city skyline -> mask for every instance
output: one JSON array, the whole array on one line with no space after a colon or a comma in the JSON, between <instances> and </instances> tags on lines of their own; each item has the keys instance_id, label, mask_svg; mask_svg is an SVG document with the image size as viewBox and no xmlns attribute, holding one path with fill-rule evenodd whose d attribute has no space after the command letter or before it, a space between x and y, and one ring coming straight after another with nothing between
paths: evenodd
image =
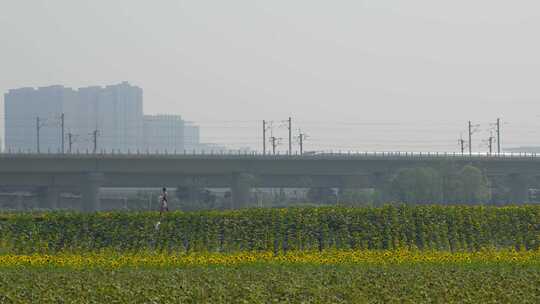
<instances>
[{"instance_id":1,"label":"city skyline","mask_svg":"<svg viewBox=\"0 0 540 304\"><path fill-rule=\"evenodd\" d=\"M85 152L116 151L122 153L140 151L160 152L204 149L199 140L199 127L185 122L180 115L146 115L142 112L143 104L143 89L125 82L115 85L82 87L75 89L59 85L34 88L26 87L10 90L4 95L5 103L5 150L15 152Z\"/></svg>"},{"instance_id":2,"label":"city skyline","mask_svg":"<svg viewBox=\"0 0 540 304\"><path fill-rule=\"evenodd\" d=\"M293 153L299 153L298 133L302 132L306 137L304 143L305 151L417 151L450 152L460 151L458 141L464 138L466 150L468 149L466 122L458 122L449 120L441 121L366 121L329 121L297 120L293 118ZM145 142L147 136L141 131L141 142L130 148L112 148L110 142L114 136L101 134L100 142L106 149L124 151L137 149L159 151L201 151L245 150L262 151L262 133L261 120L229 120L203 121L202 125L207 135L205 139L200 140L199 126L194 126L194 122L185 120L179 115L171 113L145 114L139 111L144 120L159 118L175 117L185 123L187 135L183 135L188 143L185 149L178 144L174 144L164 138L161 145L156 144L155 136L167 137L167 131L160 135L153 130L154 140L150 139ZM503 118L501 126L504 140L502 140L503 151L531 151L535 151L539 145L534 137L529 141L515 141L515 134L538 132L533 124L509 122ZM62 85L50 85L35 88L31 87L24 87L9 90L4 96L14 93L21 95L39 92L53 96L56 89L64 92L64 96L79 94L83 104L92 100L92 94L116 87L112 85L81 87L76 90ZM473 121L475 126L472 148L474 152L488 152L488 139L495 134L495 118L490 121ZM277 153L288 152L285 119L268 120L267 152L271 152L269 138L274 131L278 142ZM47 114L40 118L50 121L44 123L41 138L43 143L58 141L59 116L62 111L53 107L44 111L56 111L54 115ZM68 127L66 131L77 137L77 145L81 151L92 150L91 137L93 128L89 124L86 131L73 133ZM92 111L87 109L78 114L67 116L66 125L72 125L74 121L84 121ZM362 134L363 140L354 140L354 134L349 131L357 129L377 131L370 134ZM434 140L425 137L431 131L444 135ZM140 126L130 128L126 127L123 131L130 129L144 130L142 121ZM392 139L400 132L408 138ZM32 126L29 131L27 136L36 136ZM1 136L2 142L6 150L10 150L5 144L5 136ZM129 82L123 81L117 86L126 85L130 86ZM80 135L88 137L82 141L87 143L81 143ZM28 151L34 148L25 146L22 150ZM51 127L51 120L55 121L56 127ZM51 147L45 146L45 150L54 151ZM388 148L387 147L399 146L403 149ZM101 117L100 122L95 125L104 125ZM58 142L53 144L58 151ZM34 125L34 116L30 115ZM141 99L141 110L144 104ZM142 88L134 87L140 89L142 98ZM497 143L492 140L492 145ZM386 137L380 137L381 133ZM104 146L102 140L106 140ZM66 136L66 147L68 141Z\"/></svg>"}]
</instances>

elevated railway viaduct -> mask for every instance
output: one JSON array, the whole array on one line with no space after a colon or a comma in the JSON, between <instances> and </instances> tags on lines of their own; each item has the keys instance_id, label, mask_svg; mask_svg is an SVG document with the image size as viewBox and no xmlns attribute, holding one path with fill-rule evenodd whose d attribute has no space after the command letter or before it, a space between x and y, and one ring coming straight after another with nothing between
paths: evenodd
<instances>
[{"instance_id":1,"label":"elevated railway viaduct","mask_svg":"<svg viewBox=\"0 0 540 304\"><path fill-rule=\"evenodd\" d=\"M306 155L212 154L189 155L183 154L0 154L0 186L43 187L45 195L46 207L56 208L59 195L62 191L76 191L81 193L83 198L82 210L91 212L100 209L99 192L100 187L175 187L186 182L195 180L205 187L230 187L235 207L243 207L247 202L250 187L313 187L318 186L348 188L378 188L386 180L401 169L422 166L438 167L447 164L453 164L460 166L471 164L483 170L493 184L499 184L504 180L528 181L527 183L519 182L507 184L516 200L525 195L530 187L537 187L540 182L540 157L535 154L467 155L444 153L361 153Z\"/></svg>"}]
</instances>

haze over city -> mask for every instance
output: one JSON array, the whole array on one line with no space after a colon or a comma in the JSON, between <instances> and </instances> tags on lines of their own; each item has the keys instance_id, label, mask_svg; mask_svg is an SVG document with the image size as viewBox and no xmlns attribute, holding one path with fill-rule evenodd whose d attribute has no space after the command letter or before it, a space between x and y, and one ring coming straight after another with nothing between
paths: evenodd
<instances>
[{"instance_id":1,"label":"haze over city","mask_svg":"<svg viewBox=\"0 0 540 304\"><path fill-rule=\"evenodd\" d=\"M481 303L540 303L540 0L229 0L85 0L0 0L0 303Z\"/></svg>"},{"instance_id":2,"label":"haze over city","mask_svg":"<svg viewBox=\"0 0 540 304\"><path fill-rule=\"evenodd\" d=\"M52 1L31 0L0 2L0 34L4 43L0 52L0 93L14 88L62 85L75 88L94 85L108 85L127 81L144 89L144 113L177 114L200 125L202 140L234 148L247 147L260 150L262 138L261 123L263 119L275 121L276 125L292 116L295 133L299 127L311 136L306 149L457 151L460 133L465 137L467 120L480 125L480 131L474 135L474 150L485 151L491 125L500 117L503 121L503 142L505 147L540 145L540 114L538 80L540 43L536 37L540 24L537 14L540 4L536 1L461 1L342 1L335 3L324 1L174 1L146 2L97 0L89 2L60 0ZM279 127L274 132L285 140L280 150L286 150L286 129Z\"/></svg>"}]
</instances>

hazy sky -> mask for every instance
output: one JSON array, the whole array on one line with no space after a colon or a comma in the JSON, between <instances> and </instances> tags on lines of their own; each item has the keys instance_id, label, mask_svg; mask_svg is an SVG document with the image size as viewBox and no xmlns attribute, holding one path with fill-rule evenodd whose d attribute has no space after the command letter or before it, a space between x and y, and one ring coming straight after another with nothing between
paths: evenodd
<instances>
[{"instance_id":1,"label":"hazy sky","mask_svg":"<svg viewBox=\"0 0 540 304\"><path fill-rule=\"evenodd\" d=\"M501 116L505 122L505 142L509 145L540 145L540 2L536 0L410 0L406 1L390 0L229 0L154 1L118 0L0 0L0 91L5 92L11 88L60 84L73 87L113 84L126 80L143 88L146 113L176 113L201 124L204 140L253 147L260 139L260 119L278 120L293 116L296 127L304 128L312 137L312 146L322 149L407 149L456 150L459 133L464 131L468 119L482 124L484 134L477 133L478 143L487 136L488 123ZM284 138L286 130L281 127L275 131Z\"/></svg>"}]
</instances>

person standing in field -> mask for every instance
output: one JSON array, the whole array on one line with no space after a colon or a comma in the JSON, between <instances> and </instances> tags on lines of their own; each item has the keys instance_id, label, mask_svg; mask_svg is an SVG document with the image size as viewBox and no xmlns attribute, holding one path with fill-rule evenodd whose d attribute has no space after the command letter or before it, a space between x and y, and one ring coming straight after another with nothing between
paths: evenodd
<instances>
[{"instance_id":1,"label":"person standing in field","mask_svg":"<svg viewBox=\"0 0 540 304\"><path fill-rule=\"evenodd\" d=\"M166 187L162 188L162 192L160 196L160 218L163 212L167 212L169 211L168 206L168 197Z\"/></svg>"}]
</instances>

